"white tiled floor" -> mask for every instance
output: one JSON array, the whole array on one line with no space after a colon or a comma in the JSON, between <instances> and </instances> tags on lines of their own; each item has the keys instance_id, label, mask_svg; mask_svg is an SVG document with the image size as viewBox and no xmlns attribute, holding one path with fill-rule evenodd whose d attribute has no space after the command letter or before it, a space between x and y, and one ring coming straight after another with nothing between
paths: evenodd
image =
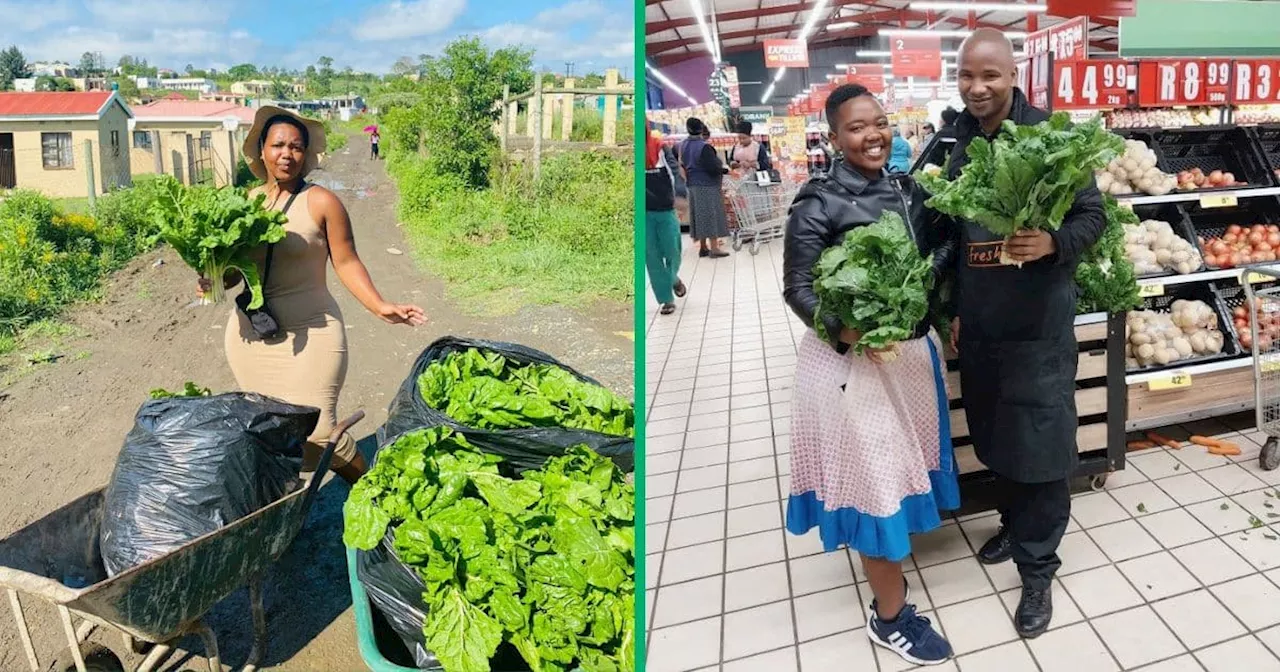
<instances>
[{"instance_id":1,"label":"white tiled floor","mask_svg":"<svg viewBox=\"0 0 1280 672\"><path fill-rule=\"evenodd\" d=\"M646 500L648 671L719 670L726 672L890 672L910 667L894 656L871 646L864 633L866 606L872 598L856 556L823 553L815 533L797 538L782 530L789 476L789 408L796 344L804 328L783 305L780 283L781 241L768 244L757 258L744 252L721 260L700 259L688 248L681 274L691 290L675 315L661 317L649 295L646 370L648 409ZM1256 464L1259 436L1248 429L1236 436L1246 453L1235 460L1211 456L1195 446L1132 453L1126 471L1112 475L1104 492L1079 494L1073 501L1073 520L1060 550L1064 565L1055 584L1053 629L1034 641L1020 641L1010 623L1021 585L1012 564L981 567L972 554L997 527L990 513L948 520L942 528L913 540L915 555L905 563L914 603L947 634L959 656L936 669L975 672L1150 670L1155 671L1259 672L1280 669L1280 515L1280 472L1261 472ZM1197 433L1234 434L1253 422L1248 417L1190 427Z\"/></svg>"}]
</instances>

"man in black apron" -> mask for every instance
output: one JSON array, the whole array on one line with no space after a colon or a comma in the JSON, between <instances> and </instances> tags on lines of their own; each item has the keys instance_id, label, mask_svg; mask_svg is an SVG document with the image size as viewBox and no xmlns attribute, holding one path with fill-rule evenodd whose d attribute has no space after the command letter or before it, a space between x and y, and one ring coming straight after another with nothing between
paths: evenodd
<instances>
[{"instance_id":1,"label":"man in black apron","mask_svg":"<svg viewBox=\"0 0 1280 672\"><path fill-rule=\"evenodd\" d=\"M1077 293L1073 275L1080 255L1097 241L1106 223L1100 192L1092 185L1079 193L1060 230L1020 232L1009 242L974 223L958 224L962 245L958 271L958 321L953 330L959 353L963 401L977 457L996 475L1002 530L982 547L977 558L987 565L1014 559L1024 588L1014 622L1023 637L1036 637L1047 629L1052 615L1051 580L1061 564L1056 551L1069 520L1070 500L1068 480L1077 465L1077 418L1074 393L1077 358L1074 322ZM981 28L963 42L958 59L958 86L966 108L955 124L958 143L951 155L949 178L954 179L967 162L966 147L976 137L995 138L1004 119L1028 126L1048 119L1048 113L1032 107L1015 84L1016 72L1012 47L1002 33ZM1001 265L1001 248L1023 266Z\"/></svg>"}]
</instances>

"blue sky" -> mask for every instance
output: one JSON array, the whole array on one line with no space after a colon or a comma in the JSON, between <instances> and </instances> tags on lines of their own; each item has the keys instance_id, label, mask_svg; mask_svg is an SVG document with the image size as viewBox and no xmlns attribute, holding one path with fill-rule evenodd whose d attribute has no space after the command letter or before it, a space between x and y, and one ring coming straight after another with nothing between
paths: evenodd
<instances>
[{"instance_id":1,"label":"blue sky","mask_svg":"<svg viewBox=\"0 0 1280 672\"><path fill-rule=\"evenodd\" d=\"M100 51L112 66L124 54L147 58L151 64L181 70L186 66L225 68L240 62L302 68L326 54L335 60L335 67L385 73L398 57L438 52L450 40L464 34L478 35L493 48L517 44L535 48L537 64L562 72L566 61L573 61L576 74L613 66L633 70L634 12L632 0L522 0L518 2L471 0L44 0L37 8L21 0L0 0L0 48L17 43L30 61L60 59L75 64L84 51Z\"/></svg>"}]
</instances>

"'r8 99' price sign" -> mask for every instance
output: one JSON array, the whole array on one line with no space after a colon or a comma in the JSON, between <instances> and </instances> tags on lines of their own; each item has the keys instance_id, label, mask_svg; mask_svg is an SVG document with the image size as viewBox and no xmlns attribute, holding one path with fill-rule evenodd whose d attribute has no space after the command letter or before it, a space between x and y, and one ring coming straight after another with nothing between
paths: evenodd
<instances>
[{"instance_id":1,"label":"'r8 99' price sign","mask_svg":"<svg viewBox=\"0 0 1280 672\"><path fill-rule=\"evenodd\" d=\"M1136 67L1130 62L1117 59L1105 59L1070 62L1054 62L1053 111L1072 109L1107 109L1125 107L1128 101L1129 80L1136 75Z\"/></svg>"}]
</instances>

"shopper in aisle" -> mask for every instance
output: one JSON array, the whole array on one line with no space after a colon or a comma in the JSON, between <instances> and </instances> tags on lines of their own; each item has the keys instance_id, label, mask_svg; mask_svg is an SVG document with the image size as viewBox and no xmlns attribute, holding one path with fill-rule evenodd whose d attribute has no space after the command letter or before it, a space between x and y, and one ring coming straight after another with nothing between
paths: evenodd
<instances>
[{"instance_id":1,"label":"shopper in aisle","mask_svg":"<svg viewBox=\"0 0 1280 672\"><path fill-rule=\"evenodd\" d=\"M959 494L940 353L941 344L925 319L910 340L862 355L850 352L860 336L829 315L824 326L833 339L824 343L813 329L818 300L814 290L814 265L826 249L840 245L847 231L877 221L885 209L901 215L922 256L932 253L935 276L952 269L956 242L946 221L932 221L923 205L927 197L910 177L886 172L893 139L885 112L873 95L859 84L845 84L830 94L825 105L833 142L843 158L826 174L812 178L794 200L786 229L784 252L784 297L791 308L809 327L799 346L792 406L791 457L792 471L786 523L789 533L804 534L817 526L825 551L836 552L842 545L859 552L873 595L866 631L871 641L916 664L937 664L951 657L952 647L909 602L901 562L911 551L910 536L940 526L939 511L958 508ZM890 364L882 356L893 350L899 354Z\"/></svg>"},{"instance_id":2,"label":"shopper in aisle","mask_svg":"<svg viewBox=\"0 0 1280 672\"><path fill-rule=\"evenodd\" d=\"M889 171L899 173L907 173L910 169L912 150L910 145L902 136L898 128L894 127L892 131L891 156L889 162Z\"/></svg>"},{"instance_id":3,"label":"shopper in aisle","mask_svg":"<svg viewBox=\"0 0 1280 672\"><path fill-rule=\"evenodd\" d=\"M969 221L956 227L961 236L958 270L958 320L953 326L953 339L958 347L963 401L977 457L996 475L1002 529L979 550L978 559L987 565L1014 559L1022 580L1022 594L1015 618L1016 629L1023 637L1036 637L1047 629L1052 616L1051 581L1061 564L1056 551L1069 520L1070 500L1068 480L1077 465L1075 386L1077 345L1074 334L1076 291L1073 276L1081 253L1098 241L1105 223L1100 192L1092 186L1079 192L1059 231L1021 231L1008 241ZM1012 45L1001 32L980 28L963 42L958 56L958 87L966 108L956 121L957 145L952 153L949 176L954 180L967 162L966 147L976 138L994 139L1006 119L1023 126L1047 120L1049 114L1033 107L1014 85L1016 74ZM1001 246L1021 267L1000 264Z\"/></svg>"},{"instance_id":4,"label":"shopper in aisle","mask_svg":"<svg viewBox=\"0 0 1280 672\"><path fill-rule=\"evenodd\" d=\"M757 142L752 136L753 124L747 121L742 121L737 126L738 141L733 150L732 155L731 168L739 168L750 172L771 170L772 166L767 151L762 143Z\"/></svg>"},{"instance_id":5,"label":"shopper in aisle","mask_svg":"<svg viewBox=\"0 0 1280 672\"><path fill-rule=\"evenodd\" d=\"M918 150L922 150L927 147L932 140L936 132L935 128L932 122L925 122L922 127L923 131L923 134L919 144Z\"/></svg>"},{"instance_id":6,"label":"shopper in aisle","mask_svg":"<svg viewBox=\"0 0 1280 672\"><path fill-rule=\"evenodd\" d=\"M728 235L728 223L721 190L723 177L728 171L710 141L710 130L700 119L692 117L685 123L688 136L680 145L679 156L689 195L691 237L699 242L701 257L722 258L730 255L720 249L720 239Z\"/></svg>"},{"instance_id":7,"label":"shopper in aisle","mask_svg":"<svg viewBox=\"0 0 1280 672\"><path fill-rule=\"evenodd\" d=\"M646 265L655 299L661 304L660 313L667 316L677 310L673 298L685 296L687 289L677 275L681 258L681 243L679 225L675 212L675 185L672 171L665 161L665 155L658 137L651 128L646 139L646 193L645 198L646 220Z\"/></svg>"},{"instance_id":8,"label":"shopper in aisle","mask_svg":"<svg viewBox=\"0 0 1280 672\"><path fill-rule=\"evenodd\" d=\"M944 138L954 138L956 134L955 124L960 115L958 111L951 107L947 107L942 112L940 116L943 124L939 131L939 135Z\"/></svg>"}]
</instances>

